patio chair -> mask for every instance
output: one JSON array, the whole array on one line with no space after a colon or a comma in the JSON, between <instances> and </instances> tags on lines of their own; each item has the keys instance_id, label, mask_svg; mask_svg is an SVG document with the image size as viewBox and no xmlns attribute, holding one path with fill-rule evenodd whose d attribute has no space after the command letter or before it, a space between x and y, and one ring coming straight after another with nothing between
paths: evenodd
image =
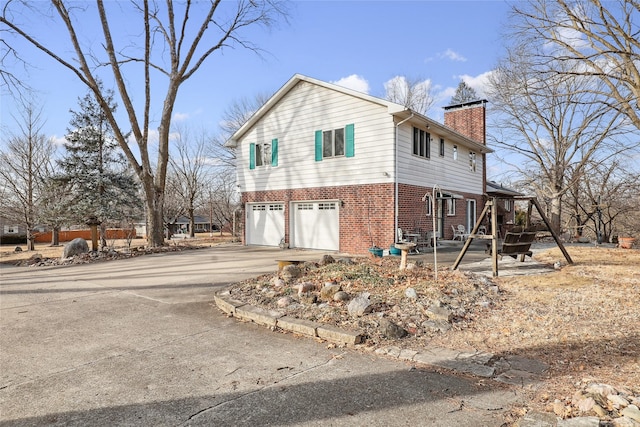
<instances>
[{"instance_id":1,"label":"patio chair","mask_svg":"<svg viewBox=\"0 0 640 427\"><path fill-rule=\"evenodd\" d=\"M468 235L465 233L465 229L463 225L458 225L457 228L452 225L453 235L453 240L457 240L455 239L458 238L462 241L466 239Z\"/></svg>"}]
</instances>

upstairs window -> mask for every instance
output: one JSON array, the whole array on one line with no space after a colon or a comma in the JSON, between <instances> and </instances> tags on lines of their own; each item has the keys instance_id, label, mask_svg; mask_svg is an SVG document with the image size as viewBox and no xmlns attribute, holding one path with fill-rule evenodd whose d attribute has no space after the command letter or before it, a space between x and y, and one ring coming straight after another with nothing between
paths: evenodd
<instances>
[{"instance_id":1,"label":"upstairs window","mask_svg":"<svg viewBox=\"0 0 640 427\"><path fill-rule=\"evenodd\" d=\"M334 129L336 130L323 131L323 158L343 156L345 151L345 147L344 128Z\"/></svg>"},{"instance_id":2,"label":"upstairs window","mask_svg":"<svg viewBox=\"0 0 640 427\"><path fill-rule=\"evenodd\" d=\"M440 138L439 155L442 157L446 156L445 155L445 142L443 138Z\"/></svg>"},{"instance_id":3,"label":"upstairs window","mask_svg":"<svg viewBox=\"0 0 640 427\"><path fill-rule=\"evenodd\" d=\"M453 148L453 160L457 160L458 158L458 150L457 145L454 145Z\"/></svg>"},{"instance_id":4,"label":"upstairs window","mask_svg":"<svg viewBox=\"0 0 640 427\"><path fill-rule=\"evenodd\" d=\"M257 167L262 167L269 166L274 167L278 166L278 139L273 139L270 143L250 143L249 164L250 169L254 169Z\"/></svg>"},{"instance_id":5,"label":"upstairs window","mask_svg":"<svg viewBox=\"0 0 640 427\"><path fill-rule=\"evenodd\" d=\"M430 134L424 130L414 127L413 130L413 154L420 157L426 158L430 158Z\"/></svg>"},{"instance_id":6,"label":"upstairs window","mask_svg":"<svg viewBox=\"0 0 640 427\"><path fill-rule=\"evenodd\" d=\"M474 152L470 152L469 155L469 165L470 171L475 172L476 172L476 153Z\"/></svg>"},{"instance_id":7,"label":"upstairs window","mask_svg":"<svg viewBox=\"0 0 640 427\"><path fill-rule=\"evenodd\" d=\"M343 157L354 157L355 153L355 145L354 124L349 124L344 127L330 130L317 130L315 133L315 161L321 161L326 158Z\"/></svg>"}]
</instances>

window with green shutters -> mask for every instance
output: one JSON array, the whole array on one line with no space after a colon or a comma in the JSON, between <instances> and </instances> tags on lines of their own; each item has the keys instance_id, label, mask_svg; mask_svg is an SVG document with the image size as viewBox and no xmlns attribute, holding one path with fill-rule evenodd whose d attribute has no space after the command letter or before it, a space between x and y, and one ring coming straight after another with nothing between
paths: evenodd
<instances>
[{"instance_id":1,"label":"window with green shutters","mask_svg":"<svg viewBox=\"0 0 640 427\"><path fill-rule=\"evenodd\" d=\"M254 169L257 167L262 167L269 166L274 167L278 166L278 138L273 138L270 143L249 143L249 168Z\"/></svg>"},{"instance_id":2,"label":"window with green shutters","mask_svg":"<svg viewBox=\"0 0 640 427\"><path fill-rule=\"evenodd\" d=\"M327 130L317 130L315 133L315 161L321 161L325 158L340 157L355 157L355 140L354 124L349 124L342 128Z\"/></svg>"}]
</instances>

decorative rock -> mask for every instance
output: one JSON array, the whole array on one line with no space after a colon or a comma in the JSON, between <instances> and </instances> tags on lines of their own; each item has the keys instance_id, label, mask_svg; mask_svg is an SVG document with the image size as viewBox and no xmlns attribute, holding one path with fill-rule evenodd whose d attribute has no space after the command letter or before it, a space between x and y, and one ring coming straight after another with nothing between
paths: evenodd
<instances>
[{"instance_id":1,"label":"decorative rock","mask_svg":"<svg viewBox=\"0 0 640 427\"><path fill-rule=\"evenodd\" d=\"M333 299L334 301L339 302L346 301L350 299L350 297L348 293L343 291L339 291L334 294Z\"/></svg>"},{"instance_id":2,"label":"decorative rock","mask_svg":"<svg viewBox=\"0 0 640 427\"><path fill-rule=\"evenodd\" d=\"M638 427L640 426L640 422L638 422L630 418L626 417L621 417L612 420L611 425L615 427Z\"/></svg>"},{"instance_id":3,"label":"decorative rock","mask_svg":"<svg viewBox=\"0 0 640 427\"><path fill-rule=\"evenodd\" d=\"M383 317L380 321L380 328L381 332L385 337L393 339L401 338L407 335L407 331L389 320Z\"/></svg>"},{"instance_id":4,"label":"decorative rock","mask_svg":"<svg viewBox=\"0 0 640 427\"><path fill-rule=\"evenodd\" d=\"M441 320L433 320L431 321L426 321L421 324L421 327L426 330L430 330L436 332L440 332L444 333L451 329L451 325L449 322Z\"/></svg>"},{"instance_id":5,"label":"decorative rock","mask_svg":"<svg viewBox=\"0 0 640 427\"><path fill-rule=\"evenodd\" d=\"M274 277L272 280L272 285L277 288L285 286L285 281L277 277Z\"/></svg>"},{"instance_id":6,"label":"decorative rock","mask_svg":"<svg viewBox=\"0 0 640 427\"><path fill-rule=\"evenodd\" d=\"M339 258L337 262L340 263L347 265L351 265L355 264L354 260L351 258Z\"/></svg>"},{"instance_id":7,"label":"decorative rock","mask_svg":"<svg viewBox=\"0 0 640 427\"><path fill-rule=\"evenodd\" d=\"M575 418L570 418L563 420L559 420L557 424L558 427L599 427L600 425L599 419L596 417L579 417Z\"/></svg>"},{"instance_id":8,"label":"decorative rock","mask_svg":"<svg viewBox=\"0 0 640 427\"><path fill-rule=\"evenodd\" d=\"M553 404L553 412L558 416L564 416L564 415L567 410L567 409L564 404L560 400L556 399Z\"/></svg>"},{"instance_id":9,"label":"decorative rock","mask_svg":"<svg viewBox=\"0 0 640 427\"><path fill-rule=\"evenodd\" d=\"M301 294L305 293L316 290L316 288L315 284L309 282L305 282L295 286L293 288L298 290L298 295L303 295Z\"/></svg>"},{"instance_id":10,"label":"decorative rock","mask_svg":"<svg viewBox=\"0 0 640 427\"><path fill-rule=\"evenodd\" d=\"M307 270L313 270L318 268L318 264L317 264L314 262L309 261L305 261L303 264L304 268Z\"/></svg>"},{"instance_id":11,"label":"decorative rock","mask_svg":"<svg viewBox=\"0 0 640 427\"><path fill-rule=\"evenodd\" d=\"M20 246L16 246L14 250L14 252L22 252L22 248Z\"/></svg>"},{"instance_id":12,"label":"decorative rock","mask_svg":"<svg viewBox=\"0 0 640 427\"><path fill-rule=\"evenodd\" d=\"M594 393L602 395L603 397L614 394L618 394L616 390L612 386L605 384L601 384L593 383L595 384L591 384L584 390L588 393Z\"/></svg>"},{"instance_id":13,"label":"decorative rock","mask_svg":"<svg viewBox=\"0 0 640 427\"><path fill-rule=\"evenodd\" d=\"M319 264L322 266L324 266L330 264L335 263L335 259L330 255L324 255L322 258L322 259Z\"/></svg>"},{"instance_id":14,"label":"decorative rock","mask_svg":"<svg viewBox=\"0 0 640 427\"><path fill-rule=\"evenodd\" d=\"M579 401L577 406L579 410L585 413L591 411L595 404L595 400L591 397L587 397Z\"/></svg>"},{"instance_id":15,"label":"decorative rock","mask_svg":"<svg viewBox=\"0 0 640 427\"><path fill-rule=\"evenodd\" d=\"M418 295L415 289L413 288L407 288L405 291L405 296L410 299L417 299Z\"/></svg>"},{"instance_id":16,"label":"decorative rock","mask_svg":"<svg viewBox=\"0 0 640 427\"><path fill-rule=\"evenodd\" d=\"M282 277L285 281L289 281L293 280L302 276L302 270L296 265L291 264L286 266L282 269L282 274L281 272Z\"/></svg>"},{"instance_id":17,"label":"decorative rock","mask_svg":"<svg viewBox=\"0 0 640 427\"><path fill-rule=\"evenodd\" d=\"M408 263L405 270L414 271L418 269L418 267L416 263Z\"/></svg>"},{"instance_id":18,"label":"decorative rock","mask_svg":"<svg viewBox=\"0 0 640 427\"><path fill-rule=\"evenodd\" d=\"M286 296L279 299L278 298L277 305L278 307L283 308L288 306L294 301L291 297L287 296Z\"/></svg>"},{"instance_id":19,"label":"decorative rock","mask_svg":"<svg viewBox=\"0 0 640 427\"><path fill-rule=\"evenodd\" d=\"M640 409L635 405L629 405L620 412L622 416L630 418L639 423L640 423Z\"/></svg>"},{"instance_id":20,"label":"decorative rock","mask_svg":"<svg viewBox=\"0 0 640 427\"><path fill-rule=\"evenodd\" d=\"M336 293L340 291L341 289L340 285L337 284L333 282L329 282L331 283L326 283L320 291L320 295L323 300L332 300Z\"/></svg>"},{"instance_id":21,"label":"decorative rock","mask_svg":"<svg viewBox=\"0 0 640 427\"><path fill-rule=\"evenodd\" d=\"M358 316L358 317L370 312L372 309L371 302L369 298L370 294L367 292L363 292L351 300L347 307L349 314L353 316Z\"/></svg>"},{"instance_id":22,"label":"decorative rock","mask_svg":"<svg viewBox=\"0 0 640 427\"><path fill-rule=\"evenodd\" d=\"M602 418L608 415L608 412L598 404L595 404L592 409L592 410L598 417Z\"/></svg>"},{"instance_id":23,"label":"decorative rock","mask_svg":"<svg viewBox=\"0 0 640 427\"><path fill-rule=\"evenodd\" d=\"M89 252L89 248L87 243L85 239L79 238L75 238L64 247L62 258L67 258L82 254Z\"/></svg>"},{"instance_id":24,"label":"decorative rock","mask_svg":"<svg viewBox=\"0 0 640 427\"><path fill-rule=\"evenodd\" d=\"M615 409L623 408L628 406L629 405L629 401L627 399L620 395L608 395L607 398L612 404Z\"/></svg>"},{"instance_id":25,"label":"decorative rock","mask_svg":"<svg viewBox=\"0 0 640 427\"><path fill-rule=\"evenodd\" d=\"M435 304L427 308L426 313L431 320L443 320L449 322L452 317L452 312L448 309Z\"/></svg>"},{"instance_id":26,"label":"decorative rock","mask_svg":"<svg viewBox=\"0 0 640 427\"><path fill-rule=\"evenodd\" d=\"M305 304L310 304L308 305L315 304L317 301L317 296L312 294L304 294L299 297L301 302Z\"/></svg>"}]
</instances>

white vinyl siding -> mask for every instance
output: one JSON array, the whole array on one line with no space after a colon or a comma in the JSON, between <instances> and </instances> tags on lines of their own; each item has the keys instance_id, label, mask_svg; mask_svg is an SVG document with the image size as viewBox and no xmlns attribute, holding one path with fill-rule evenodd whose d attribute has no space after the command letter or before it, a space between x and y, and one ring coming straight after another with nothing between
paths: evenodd
<instances>
[{"instance_id":1,"label":"white vinyl siding","mask_svg":"<svg viewBox=\"0 0 640 427\"><path fill-rule=\"evenodd\" d=\"M238 168L238 181L241 191L261 191L291 188L306 188L392 182L394 166L394 127L393 118L388 112L387 107L339 92L320 87L307 82L300 82L251 129L239 140L238 164L249 164L249 143L260 140L260 135L279 135L279 168ZM345 154L325 161L315 161L315 132L319 130L336 130L351 124L355 129L355 154L351 158L345 149Z\"/></svg>"},{"instance_id":2,"label":"white vinyl siding","mask_svg":"<svg viewBox=\"0 0 640 427\"><path fill-rule=\"evenodd\" d=\"M463 161L454 159L454 146L457 146L458 151L469 152L467 148L461 148L460 144L455 144L445 139L444 156L434 156L428 161L413 154L413 125L404 123L399 130L399 153L398 157L399 167L399 183L432 187L436 185L447 191L482 194L482 173L483 167L481 154L476 157L476 172L471 172L467 158ZM430 137L435 141L439 141L441 137L433 132Z\"/></svg>"}]
</instances>

